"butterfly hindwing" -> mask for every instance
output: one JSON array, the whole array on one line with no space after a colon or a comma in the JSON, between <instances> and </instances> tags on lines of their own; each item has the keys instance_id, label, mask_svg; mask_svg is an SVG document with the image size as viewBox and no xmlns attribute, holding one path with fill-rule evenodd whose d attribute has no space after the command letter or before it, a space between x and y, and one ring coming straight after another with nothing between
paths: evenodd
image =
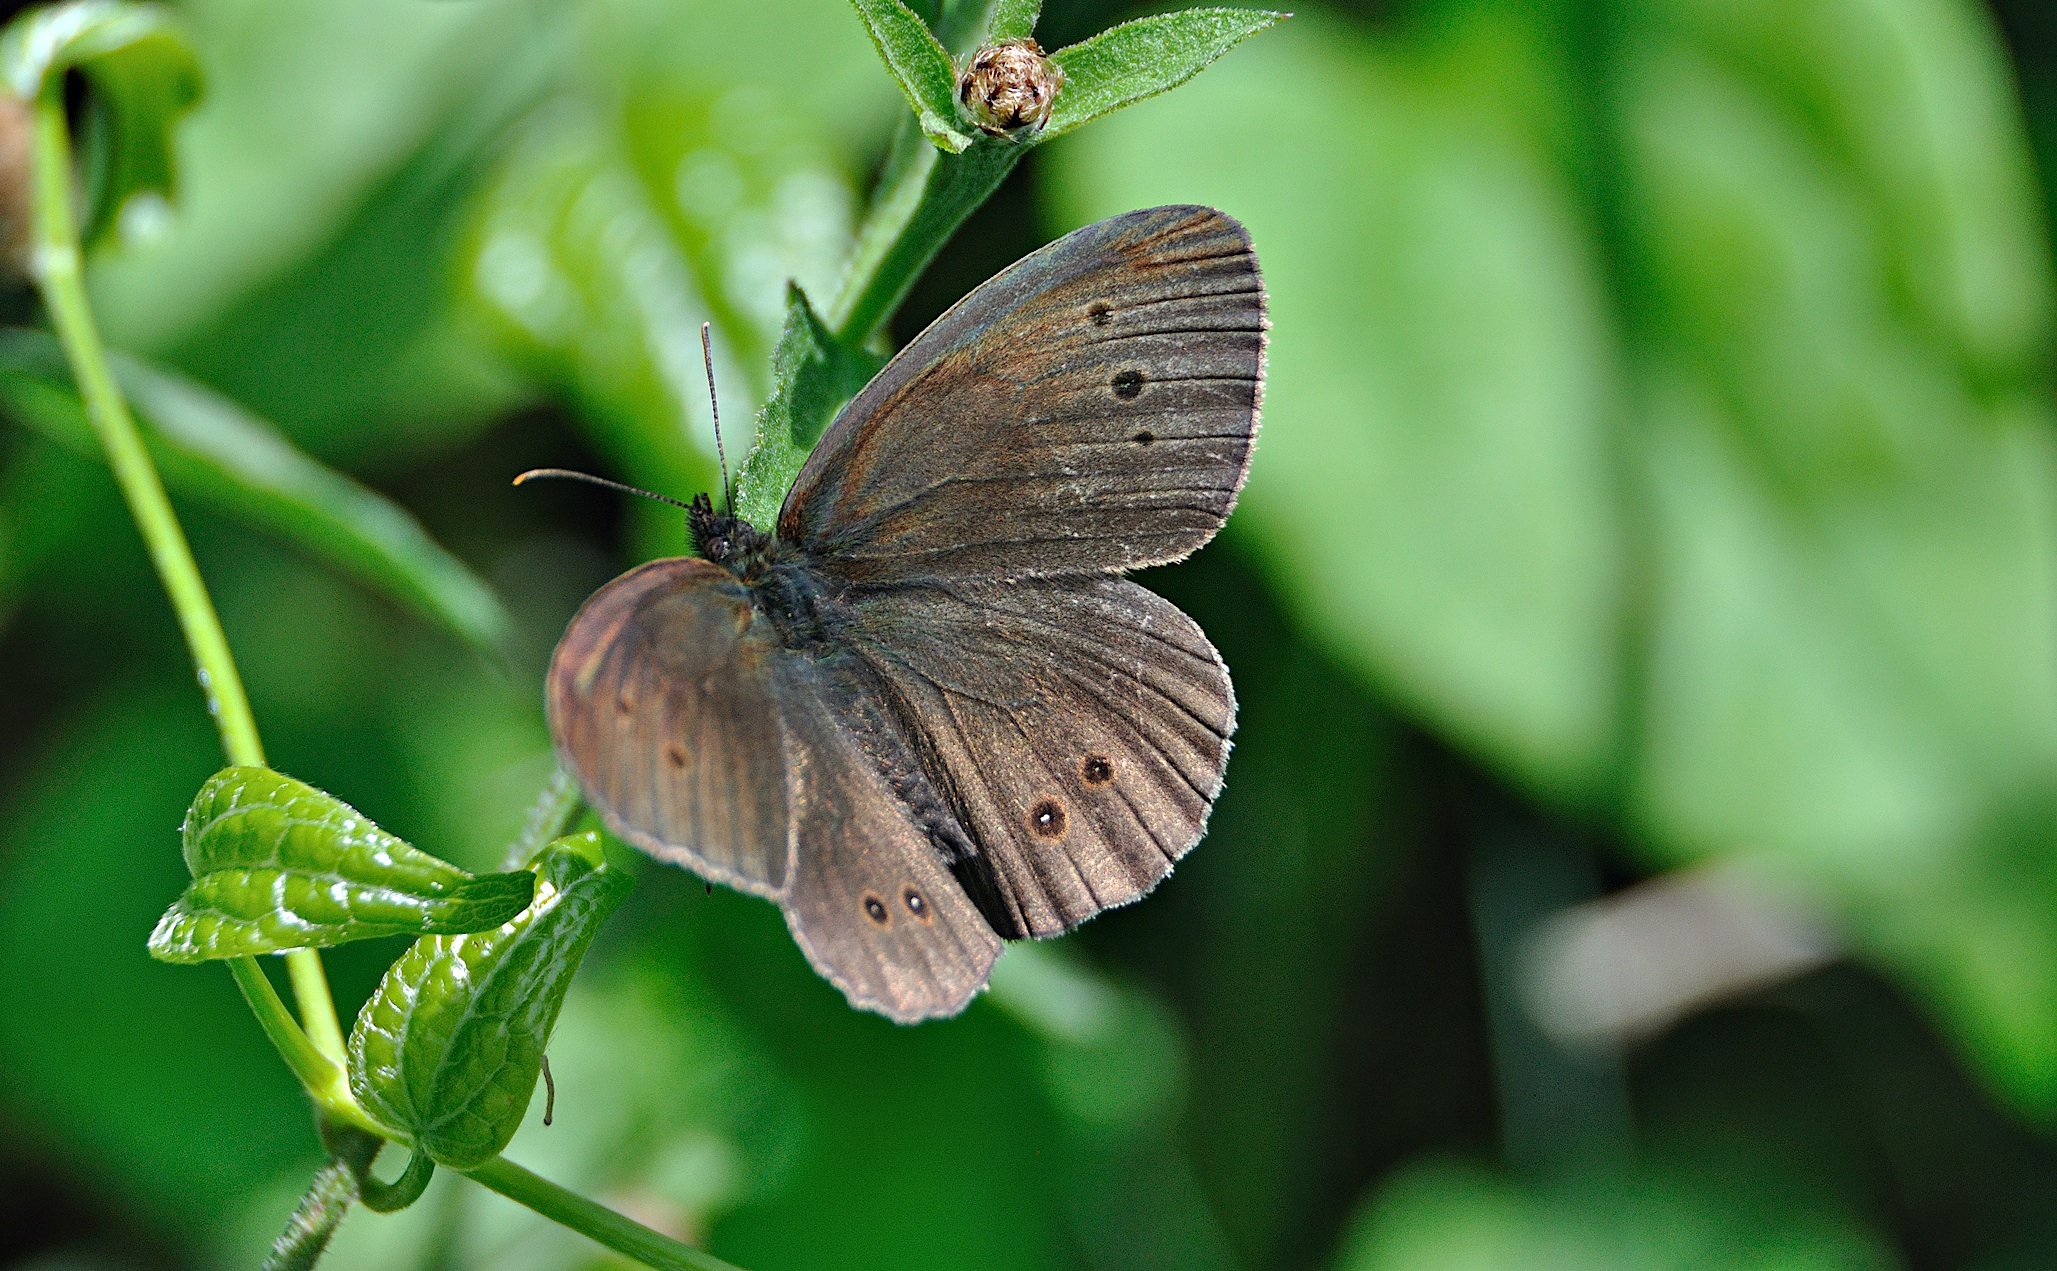
<instances>
[{"instance_id":1,"label":"butterfly hindwing","mask_svg":"<svg viewBox=\"0 0 2057 1271\"><path fill-rule=\"evenodd\" d=\"M979 577L1011 578L1109 572L1182 558L1213 535L1234 505L1254 442L1264 350L1265 295L1247 234L1234 220L1208 207L1164 207L1112 218L1067 235L986 282L919 335L841 412L804 467L777 522L779 538L802 547L827 572L867 584Z\"/></svg>"},{"instance_id":2,"label":"butterfly hindwing","mask_svg":"<svg viewBox=\"0 0 2057 1271\"><path fill-rule=\"evenodd\" d=\"M1169 602L1124 579L1099 578L885 588L858 602L848 636L922 736L927 765L998 874L1001 896L985 905L988 921L1007 936L1054 934L1147 892L1198 839L1222 781L1236 709L1225 666L1196 624Z\"/></svg>"},{"instance_id":3,"label":"butterfly hindwing","mask_svg":"<svg viewBox=\"0 0 2057 1271\"><path fill-rule=\"evenodd\" d=\"M652 562L618 578L594 594L573 620L553 657L547 685L548 714L557 749L610 829L626 841L711 878L763 896L782 893L790 871L785 743L773 692L772 667L780 652L771 628L733 575L706 560L674 558Z\"/></svg>"},{"instance_id":4,"label":"butterfly hindwing","mask_svg":"<svg viewBox=\"0 0 2057 1271\"><path fill-rule=\"evenodd\" d=\"M1002 944L954 878L908 799L891 778L895 765L912 765L911 753L854 665L845 657L817 661L797 654L785 661L782 694L794 749L790 792L796 844L795 870L783 906L794 937L815 968L855 1005L904 1023L957 1014L985 984ZM923 779L911 766L904 775L916 783Z\"/></svg>"}]
</instances>

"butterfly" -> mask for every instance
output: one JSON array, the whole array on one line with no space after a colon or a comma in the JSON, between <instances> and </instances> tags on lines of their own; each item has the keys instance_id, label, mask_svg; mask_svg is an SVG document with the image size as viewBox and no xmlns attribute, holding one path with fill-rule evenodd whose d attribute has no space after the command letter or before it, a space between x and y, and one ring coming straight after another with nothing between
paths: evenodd
<instances>
[{"instance_id":1,"label":"butterfly","mask_svg":"<svg viewBox=\"0 0 2057 1271\"><path fill-rule=\"evenodd\" d=\"M1121 574L1183 558L1215 536L1239 496L1257 431L1265 354L1266 296L1248 233L1214 208L1171 205L1118 216L1068 234L982 284L909 343L839 413L808 458L768 531L696 497L687 515L695 556L651 561L600 588L569 623L547 672L547 710L556 749L611 832L654 856L778 904L807 959L855 1005L906 1023L958 1013L986 983L1005 939L1052 936L1148 892L1199 839L1222 784L1236 712L1228 669L1194 620Z\"/></svg>"}]
</instances>

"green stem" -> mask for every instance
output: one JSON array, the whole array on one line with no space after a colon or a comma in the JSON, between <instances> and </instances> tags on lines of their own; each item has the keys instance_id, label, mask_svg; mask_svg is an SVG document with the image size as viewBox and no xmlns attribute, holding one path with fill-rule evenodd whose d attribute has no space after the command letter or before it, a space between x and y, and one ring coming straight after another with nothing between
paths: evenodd
<instances>
[{"instance_id":1,"label":"green stem","mask_svg":"<svg viewBox=\"0 0 2057 1271\"><path fill-rule=\"evenodd\" d=\"M372 1175L368 1167L359 1179L360 1197L366 1208L378 1213L392 1213L407 1208L420 1198L434 1174L435 1164L426 1153L417 1149L413 1151L405 1170L393 1184L386 1184Z\"/></svg>"},{"instance_id":2,"label":"green stem","mask_svg":"<svg viewBox=\"0 0 2057 1271\"><path fill-rule=\"evenodd\" d=\"M167 593L196 664L197 675L231 764L263 765L265 760L251 712L219 621L175 514L112 374L86 297L71 191L71 154L61 94L56 81L37 101L34 274L87 408L89 417Z\"/></svg>"},{"instance_id":3,"label":"green stem","mask_svg":"<svg viewBox=\"0 0 2057 1271\"><path fill-rule=\"evenodd\" d=\"M328 1055L300 1027L254 959L246 957L228 960L227 966L263 1030L317 1106L334 1119L386 1138L392 1132L374 1122L351 1095L343 1062Z\"/></svg>"},{"instance_id":4,"label":"green stem","mask_svg":"<svg viewBox=\"0 0 2057 1271\"><path fill-rule=\"evenodd\" d=\"M851 347L864 346L892 315L932 259L966 218L996 190L1027 148L1006 139L982 138L960 155L943 155L909 124L898 135L877 195L858 235L842 287L824 317L840 341Z\"/></svg>"},{"instance_id":5,"label":"green stem","mask_svg":"<svg viewBox=\"0 0 2057 1271\"><path fill-rule=\"evenodd\" d=\"M230 764L263 766L265 758L248 701L219 620L180 525L109 366L85 290L72 191L72 158L60 77L53 77L35 103L34 216L33 273L87 408L88 415L172 605L196 666L197 676ZM287 955L296 993L315 1042L341 1056L340 1031L318 954L304 949ZM248 977L264 980L253 964L237 977L249 995Z\"/></svg>"},{"instance_id":6,"label":"green stem","mask_svg":"<svg viewBox=\"0 0 2057 1271\"><path fill-rule=\"evenodd\" d=\"M337 1014L319 954L310 948L288 951L285 956L288 974L303 1023L313 1044L338 1064L345 1060L346 1049Z\"/></svg>"},{"instance_id":7,"label":"green stem","mask_svg":"<svg viewBox=\"0 0 2057 1271\"><path fill-rule=\"evenodd\" d=\"M731 1264L656 1232L500 1157L465 1172L468 1177L545 1217L585 1235L597 1243L660 1271L738 1271Z\"/></svg>"}]
</instances>

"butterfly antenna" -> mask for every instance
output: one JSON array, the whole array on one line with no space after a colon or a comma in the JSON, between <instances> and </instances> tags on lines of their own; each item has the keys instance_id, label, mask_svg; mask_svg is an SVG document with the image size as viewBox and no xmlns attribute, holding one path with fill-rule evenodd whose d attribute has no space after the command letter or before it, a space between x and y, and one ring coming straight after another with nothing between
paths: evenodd
<instances>
[{"instance_id":1,"label":"butterfly antenna","mask_svg":"<svg viewBox=\"0 0 2057 1271\"><path fill-rule=\"evenodd\" d=\"M514 478L512 484L517 487L534 478L550 478L576 480L670 504L691 511L691 504L674 498L608 479L577 471L557 468L540 468L524 472Z\"/></svg>"},{"instance_id":2,"label":"butterfly antenna","mask_svg":"<svg viewBox=\"0 0 2057 1271\"><path fill-rule=\"evenodd\" d=\"M711 357L711 323L703 321L701 333L703 348L703 365L706 372L718 459L721 468L724 497L724 515L734 515L734 497L720 431L718 403Z\"/></svg>"}]
</instances>

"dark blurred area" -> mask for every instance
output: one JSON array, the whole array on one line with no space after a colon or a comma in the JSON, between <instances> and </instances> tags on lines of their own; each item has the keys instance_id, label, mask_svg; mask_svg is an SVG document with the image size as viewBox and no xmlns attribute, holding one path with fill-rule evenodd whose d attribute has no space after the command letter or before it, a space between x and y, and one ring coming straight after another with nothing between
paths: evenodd
<instances>
[{"instance_id":1,"label":"dark blurred area","mask_svg":"<svg viewBox=\"0 0 2057 1271\"><path fill-rule=\"evenodd\" d=\"M905 1030L854 1012L806 967L773 907L650 864L581 973L554 1042L557 1124L527 1123L508 1155L746 1268L1330 1268L1357 1271L1706 1267L2028 1271L2057 1254L2057 480L2050 206L2057 197L2057 11L2044 0L1413 0L1310 3L1182 88L1037 150L944 249L890 329L897 344L998 268L1076 224L1153 202L1212 201L1251 226L1275 306L1265 425L1246 502L1216 544L1141 579L1198 618L1235 673L1240 727L1210 834L1157 893L1049 946L1015 949L963 1019ZM204 382L405 508L504 598L516 631L499 665L378 590L194 498L179 502L278 766L466 868L490 868L551 769L538 686L549 647L582 597L622 567L685 547L675 514L574 485L507 486L526 467L568 465L683 496L715 481L696 326L714 322L725 420L747 420L765 391L785 278L828 295L903 104L842 0L191 2L183 9L209 77L171 224L94 261L95 296L112 342ZM74 1270L255 1266L319 1159L308 1111L224 973L149 962L142 941L185 880L174 827L220 758L169 609L99 461L8 421L0 441L0 1097L0 1266ZM353 1215L324 1266L439 1269L626 1266L456 1177L400 1216ZM400 948L377 940L326 957L346 1019ZM1057 48L1141 10L1051 0L1038 35Z\"/></svg>"}]
</instances>

